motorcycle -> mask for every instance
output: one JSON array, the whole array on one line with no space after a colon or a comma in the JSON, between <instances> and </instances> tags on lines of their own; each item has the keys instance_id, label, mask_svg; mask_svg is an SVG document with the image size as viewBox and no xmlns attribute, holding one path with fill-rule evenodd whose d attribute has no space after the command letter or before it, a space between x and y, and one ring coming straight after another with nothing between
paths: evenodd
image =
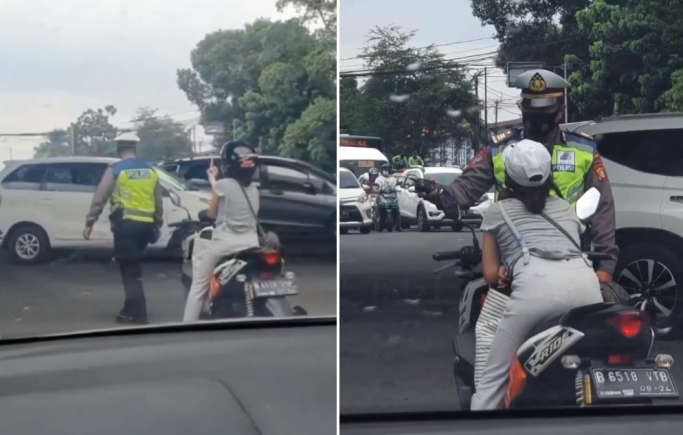
<instances>
[{"instance_id":1,"label":"motorcycle","mask_svg":"<svg viewBox=\"0 0 683 435\"><path fill-rule=\"evenodd\" d=\"M650 357L654 335L647 312L636 310L632 306L610 303L600 303L573 309L540 322L529 334L517 353L511 369L505 403L507 409L571 406L589 406L635 404L652 404L653 400L678 399L679 393L669 369L674 361L670 355L662 354ZM474 229L465 224L472 234L473 244L456 251L435 253L432 258L436 261L456 260L455 263L435 269L435 274L452 267L460 266L454 274L464 282L459 308L459 332L452 342L455 358L453 367L457 392L462 408L469 410L475 389L474 375L475 357L475 326L488 292L488 287L481 273L474 270L482 262L482 253ZM589 219L595 214L600 198L598 190L593 187L577 201L577 214L587 232ZM605 253L585 252L585 256L592 261L610 258Z\"/></svg>"},{"instance_id":2,"label":"motorcycle","mask_svg":"<svg viewBox=\"0 0 683 435\"><path fill-rule=\"evenodd\" d=\"M399 214L398 199L395 185L384 184L379 187L378 194L375 203L377 209L375 213L376 215L376 231L381 232L385 227L388 232L392 232L395 227L395 216Z\"/></svg>"},{"instance_id":3,"label":"motorcycle","mask_svg":"<svg viewBox=\"0 0 683 435\"><path fill-rule=\"evenodd\" d=\"M289 301L289 297L299 295L293 272L284 270L285 262L281 251L268 250L261 247L255 247L225 256L218 261L212 276L209 295L199 319L212 319L258 317L282 317L307 314L306 310L298 306L292 306ZM188 210L183 207L178 196L171 194L172 203L187 212L188 218L180 222L169 224L174 231L171 237L172 242L179 243L183 253L183 261L181 267L181 279L187 299L191 285L193 269L192 264L193 256L207 248L212 236L214 221L208 215L206 210L199 212L197 220L193 220Z\"/></svg>"}]
</instances>

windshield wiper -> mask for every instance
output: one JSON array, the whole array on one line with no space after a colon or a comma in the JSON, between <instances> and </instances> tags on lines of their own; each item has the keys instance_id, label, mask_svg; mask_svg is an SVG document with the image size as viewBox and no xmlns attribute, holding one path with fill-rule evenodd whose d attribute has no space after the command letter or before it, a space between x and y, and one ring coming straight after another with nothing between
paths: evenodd
<instances>
[{"instance_id":1,"label":"windshield wiper","mask_svg":"<svg viewBox=\"0 0 683 435\"><path fill-rule=\"evenodd\" d=\"M334 314L326 316L298 316L278 318L266 317L253 318L223 319L195 322L181 322L152 325L131 326L42 335L0 339L0 347L3 346L58 341L68 339L133 336L139 335L209 331L241 330L256 329L336 326L337 318Z\"/></svg>"}]
</instances>

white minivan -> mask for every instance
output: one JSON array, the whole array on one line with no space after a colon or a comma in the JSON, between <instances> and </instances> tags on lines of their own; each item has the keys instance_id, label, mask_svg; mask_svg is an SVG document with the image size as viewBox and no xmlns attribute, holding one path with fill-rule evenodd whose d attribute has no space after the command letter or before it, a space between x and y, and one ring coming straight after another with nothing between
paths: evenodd
<instances>
[{"instance_id":1,"label":"white minivan","mask_svg":"<svg viewBox=\"0 0 683 435\"><path fill-rule=\"evenodd\" d=\"M108 205L93 228L90 240L84 240L82 235L86 217L95 191L106 168L119 159L95 157L60 157L10 161L4 162L4 167L0 172L0 241L12 260L22 263L36 263L46 259L53 249L84 249L114 246L108 218L110 211ZM170 201L168 192L175 191L181 199L182 206L188 209L194 219L201 210L208 208L210 193L191 191L182 183L161 169L156 167L164 193L164 221L159 240L150 247L167 249L173 230L167 224L187 219L187 212Z\"/></svg>"}]
</instances>

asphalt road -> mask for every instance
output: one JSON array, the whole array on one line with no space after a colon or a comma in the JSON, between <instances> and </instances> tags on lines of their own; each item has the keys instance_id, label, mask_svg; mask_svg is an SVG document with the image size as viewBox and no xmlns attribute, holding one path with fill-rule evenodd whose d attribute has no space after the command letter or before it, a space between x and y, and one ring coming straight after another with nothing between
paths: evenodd
<instances>
[{"instance_id":1,"label":"asphalt road","mask_svg":"<svg viewBox=\"0 0 683 435\"><path fill-rule=\"evenodd\" d=\"M459 407L455 391L452 369L453 355L451 339L457 332L459 285L451 270L436 276L431 271L444 263L435 263L430 257L434 252L458 249L472 240L471 234L465 232L455 233L450 230L426 233L410 230L403 233L371 233L363 236L355 232L340 237L340 412L382 412L453 410ZM655 351L671 354L678 363L674 364L673 375L678 381L679 388L683 388L683 352L679 341L655 343Z\"/></svg>"},{"instance_id":2,"label":"asphalt road","mask_svg":"<svg viewBox=\"0 0 683 435\"><path fill-rule=\"evenodd\" d=\"M111 254L106 252L96 252L72 256L64 255L50 263L37 266L17 266L8 264L5 258L0 258L0 338L111 327L115 326L114 317L123 304L123 291L116 263L111 260ZM300 293L293 301L313 315L323 315L336 314L336 274L335 255L319 253L316 257L291 255L286 257L287 269L296 273ZM150 322L159 323L181 320L184 306L184 293L180 280L180 264L166 259L149 258L143 266L143 277L147 300Z\"/></svg>"}]
</instances>

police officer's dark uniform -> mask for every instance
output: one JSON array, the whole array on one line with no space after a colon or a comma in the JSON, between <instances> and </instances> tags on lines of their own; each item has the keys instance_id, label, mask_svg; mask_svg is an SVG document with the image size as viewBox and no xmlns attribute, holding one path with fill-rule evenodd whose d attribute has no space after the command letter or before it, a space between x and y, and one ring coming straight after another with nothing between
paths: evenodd
<instances>
[{"instance_id":1,"label":"police officer's dark uniform","mask_svg":"<svg viewBox=\"0 0 683 435\"><path fill-rule=\"evenodd\" d=\"M147 323L147 308L142 282L141 262L144 251L149 243L154 243L158 237L159 229L163 222L163 204L162 191L157 172L149 163L136 157L135 151L139 138L131 133L124 133L115 139L121 160L107 168L93 198L90 210L86 218L86 226L83 236L88 239L93 226L102 212L108 200L111 200L111 212L109 216L114 239L114 256L119 265L125 293L124 307L116 318L119 323Z\"/></svg>"},{"instance_id":2,"label":"police officer's dark uniform","mask_svg":"<svg viewBox=\"0 0 683 435\"><path fill-rule=\"evenodd\" d=\"M460 207L470 207L495 184L496 198L505 185L505 168L501 153L507 145L526 138L540 142L547 146L552 155L553 177L557 188L551 193L562 197L573 205L584 192L593 186L601 193L600 207L592 220L592 241L595 251L607 253L617 258L619 250L615 242L615 212L613 196L608 178L593 138L582 134L561 131L558 125L561 118L563 92L570 84L558 75L544 69L535 69L522 74L514 81L514 86L522 90L522 111L524 128L516 128L494 136L483 150L478 153L462 174L453 184L444 187L443 195L429 195L438 205L449 207L446 203L455 201ZM600 282L610 282L617 260L602 260L597 267Z\"/></svg>"}]
</instances>

